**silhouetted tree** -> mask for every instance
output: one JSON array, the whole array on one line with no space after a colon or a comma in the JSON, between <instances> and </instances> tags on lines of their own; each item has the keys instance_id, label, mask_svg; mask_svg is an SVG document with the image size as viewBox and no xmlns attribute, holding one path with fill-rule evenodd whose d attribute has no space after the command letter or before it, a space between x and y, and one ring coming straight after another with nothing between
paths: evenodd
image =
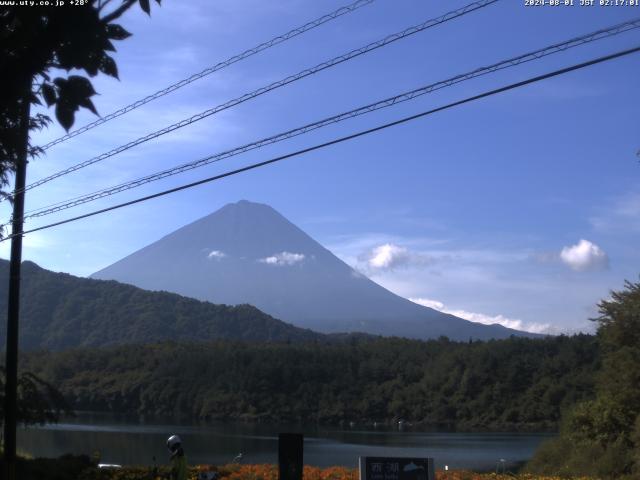
<instances>
[{"instance_id":1,"label":"silhouetted tree","mask_svg":"<svg viewBox=\"0 0 640 480\"><path fill-rule=\"evenodd\" d=\"M91 98L96 93L89 79L78 74L68 75L72 71L84 71L90 78L100 73L119 78L115 60L107 53L115 51L113 42L125 39L131 35L123 27L114 22L137 2L146 13L150 14L149 0L85 0L83 5L58 7L24 6L0 6L0 70L2 77L0 96L0 190L8 183L8 176L15 168L19 152L23 150L23 137L20 133L25 102L35 105L45 104L50 107L55 107L55 115L60 124L67 130L73 125L76 111L81 107L98 114ZM40 130L52 121L46 114L39 113L31 116L29 124L29 131ZM37 146L28 144L29 157L42 153Z\"/></svg>"},{"instance_id":2,"label":"silhouetted tree","mask_svg":"<svg viewBox=\"0 0 640 480\"><path fill-rule=\"evenodd\" d=\"M47 126L52 120L44 113L31 114L31 105L54 107L57 120L67 130L73 125L76 113L81 106L97 114L91 98L96 92L87 76L69 73L80 71L91 77L101 73L118 78L116 62L107 52L116 51L112 41L122 40L131 35L124 28L114 22L137 2L148 15L150 11L149 0L78 0L75 5L58 6L24 5L4 5L0 6L0 69L1 75L0 94L0 195L11 196L1 190L7 185L9 174L15 171L22 172L18 186L22 187L27 159L42 153L42 149L31 144L30 133ZM48 413L56 404L55 400L54 390L31 374L24 374L18 378L16 368L17 337L7 341L7 371L5 376L7 387L7 448L6 452L8 477L14 479L15 455L14 421L22 416L23 421L46 421ZM14 227L20 229L23 201L14 203L16 217ZM18 397L25 394L31 403L27 409L19 400L15 412L16 388ZM20 259L12 250L12 258L17 260L17 272L12 272L12 279L19 279ZM7 325L17 327L17 315L10 314ZM16 292L19 281L11 283L12 292Z\"/></svg>"},{"instance_id":3,"label":"silhouetted tree","mask_svg":"<svg viewBox=\"0 0 640 480\"><path fill-rule=\"evenodd\" d=\"M72 412L71 408L65 400L62 394L53 386L32 373L24 372L19 376L18 383L18 422L27 425L42 424L50 422L57 422L61 414L69 414ZM0 419L3 418L2 406L4 405L4 387L5 369L0 366Z\"/></svg>"}]
</instances>

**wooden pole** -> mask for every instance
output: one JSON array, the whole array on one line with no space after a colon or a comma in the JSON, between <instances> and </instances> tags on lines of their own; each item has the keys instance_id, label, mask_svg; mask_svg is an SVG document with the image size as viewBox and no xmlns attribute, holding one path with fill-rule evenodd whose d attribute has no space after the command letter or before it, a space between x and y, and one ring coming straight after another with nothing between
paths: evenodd
<instances>
[{"instance_id":1,"label":"wooden pole","mask_svg":"<svg viewBox=\"0 0 640 480\"><path fill-rule=\"evenodd\" d=\"M21 101L20 139L22 143L17 159L15 178L15 195L13 199L13 207L8 306L6 348L6 369L4 419L4 443L5 479L10 480L16 480L16 438L17 416L17 381L20 293L22 242L24 203L29 134L30 99L31 93L31 79L29 79L27 91Z\"/></svg>"}]
</instances>

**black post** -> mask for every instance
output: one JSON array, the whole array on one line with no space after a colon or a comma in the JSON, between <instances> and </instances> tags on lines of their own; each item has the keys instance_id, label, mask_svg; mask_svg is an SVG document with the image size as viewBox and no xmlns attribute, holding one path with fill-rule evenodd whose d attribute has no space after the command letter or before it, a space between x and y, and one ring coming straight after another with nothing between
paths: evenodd
<instances>
[{"instance_id":1,"label":"black post","mask_svg":"<svg viewBox=\"0 0 640 480\"><path fill-rule=\"evenodd\" d=\"M15 178L15 195L13 199L13 209L8 306L6 349L6 370L4 420L4 444L5 476L6 480L16 480L16 437L17 415L17 379L20 287L23 223L24 209L24 189L26 182L26 172L29 132L31 81L28 81L28 94L22 97L20 134L22 142L21 150L18 154Z\"/></svg>"},{"instance_id":2,"label":"black post","mask_svg":"<svg viewBox=\"0 0 640 480\"><path fill-rule=\"evenodd\" d=\"M279 480L302 480L303 468L303 435L295 433L279 433Z\"/></svg>"}]
</instances>

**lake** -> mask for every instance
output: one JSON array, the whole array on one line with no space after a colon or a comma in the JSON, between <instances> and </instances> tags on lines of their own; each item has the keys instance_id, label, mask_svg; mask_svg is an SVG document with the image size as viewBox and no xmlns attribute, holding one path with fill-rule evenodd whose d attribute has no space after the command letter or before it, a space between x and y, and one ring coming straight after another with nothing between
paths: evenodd
<instances>
[{"instance_id":1,"label":"lake","mask_svg":"<svg viewBox=\"0 0 640 480\"><path fill-rule=\"evenodd\" d=\"M88 454L99 451L103 463L132 464L153 464L154 455L160 464L167 461L166 439L172 434L177 434L182 438L188 460L192 464L203 463L222 464L231 462L238 453L243 452L243 463L277 463L278 432L304 432L304 464L323 467L334 465L357 467L358 456L400 456L433 457L437 467L462 468L490 470L503 458L508 466L529 459L540 443L553 435L546 433L473 433L406 430L368 426L337 427L236 423L185 423L148 421L102 414L83 414L73 418L65 418L60 423L18 430L18 448L36 456L55 457L65 453Z\"/></svg>"}]
</instances>

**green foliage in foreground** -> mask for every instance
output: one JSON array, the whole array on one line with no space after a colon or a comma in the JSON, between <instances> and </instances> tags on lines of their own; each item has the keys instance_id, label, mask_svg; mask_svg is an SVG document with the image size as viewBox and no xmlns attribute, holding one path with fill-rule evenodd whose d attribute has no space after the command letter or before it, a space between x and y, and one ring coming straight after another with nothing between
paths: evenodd
<instances>
[{"instance_id":1,"label":"green foliage in foreground","mask_svg":"<svg viewBox=\"0 0 640 480\"><path fill-rule=\"evenodd\" d=\"M80 410L108 411L154 415L179 415L210 419L241 419L271 421L316 421L326 423L345 421L388 421L401 419L433 425L467 428L522 429L547 429L556 427L562 411L577 402L591 397L593 393L593 372L599 363L596 341L592 335L539 339L514 338L489 342L455 343L444 339L426 342L398 339L355 340L341 344L256 344L221 342L192 344L168 343L95 349L83 349L52 353L30 353L22 359L22 366L37 373L58 387L73 407Z\"/></svg>"},{"instance_id":2,"label":"green foliage in foreground","mask_svg":"<svg viewBox=\"0 0 640 480\"><path fill-rule=\"evenodd\" d=\"M624 291L611 293L611 299L602 301L599 305L600 311L598 337L602 354L602 367L596 377L596 398L578 403L564 418L560 437L542 446L528 466L529 471L542 473L581 474L612 478L640 478L640 283L628 283Z\"/></svg>"}]
</instances>

